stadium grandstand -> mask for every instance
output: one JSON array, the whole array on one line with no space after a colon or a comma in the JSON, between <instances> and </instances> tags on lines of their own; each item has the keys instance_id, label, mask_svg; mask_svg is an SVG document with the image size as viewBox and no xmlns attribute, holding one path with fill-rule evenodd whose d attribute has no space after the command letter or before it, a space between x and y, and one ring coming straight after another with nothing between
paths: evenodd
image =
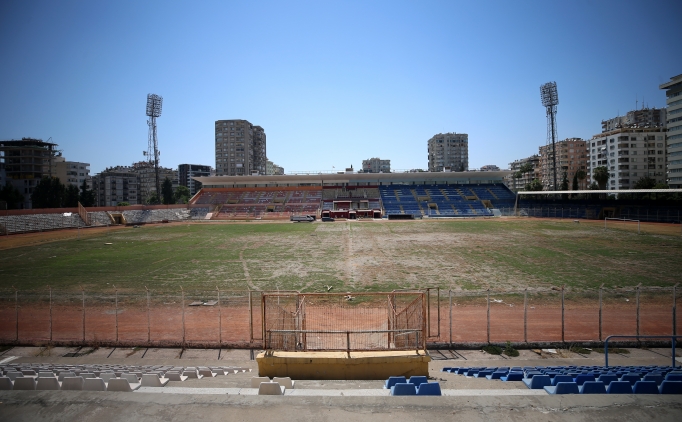
<instances>
[{"instance_id":1,"label":"stadium grandstand","mask_svg":"<svg viewBox=\"0 0 682 422\"><path fill-rule=\"evenodd\" d=\"M357 219L366 218L412 219L426 217L484 217L493 215L492 209L502 207L513 207L516 197L502 182L509 171L494 172L456 172L364 173L347 173L310 175L234 176L197 177L204 187L189 203L196 205L207 205L211 207L212 219L269 218L286 218L294 214L311 214L322 217Z\"/></svg>"}]
</instances>

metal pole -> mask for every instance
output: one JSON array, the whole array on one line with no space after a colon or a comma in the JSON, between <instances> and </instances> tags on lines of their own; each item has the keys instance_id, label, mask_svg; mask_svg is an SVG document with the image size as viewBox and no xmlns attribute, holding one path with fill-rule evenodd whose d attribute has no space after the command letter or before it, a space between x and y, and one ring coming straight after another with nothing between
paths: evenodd
<instances>
[{"instance_id":1,"label":"metal pole","mask_svg":"<svg viewBox=\"0 0 682 422\"><path fill-rule=\"evenodd\" d=\"M216 286L218 302L219 324L219 346L223 345L222 344L222 327L221 308L221 304L220 291L218 287L219 286Z\"/></svg>"},{"instance_id":2,"label":"metal pole","mask_svg":"<svg viewBox=\"0 0 682 422\"><path fill-rule=\"evenodd\" d=\"M253 337L253 319L252 300L252 296L251 291L249 288L248 295L248 301L249 301L248 305L249 317L250 337L250 343L253 343L254 338Z\"/></svg>"},{"instance_id":3,"label":"metal pole","mask_svg":"<svg viewBox=\"0 0 682 422\"><path fill-rule=\"evenodd\" d=\"M561 292L561 328L562 336L561 334L562 339L562 343L565 342L565 318L564 297L564 293L565 285L562 285Z\"/></svg>"},{"instance_id":4,"label":"metal pole","mask_svg":"<svg viewBox=\"0 0 682 422\"><path fill-rule=\"evenodd\" d=\"M118 302L117 289L114 284L115 294L115 329L116 343L118 344L119 339L118 326Z\"/></svg>"},{"instance_id":5,"label":"metal pole","mask_svg":"<svg viewBox=\"0 0 682 422\"><path fill-rule=\"evenodd\" d=\"M347 352L349 358L350 356L350 332L348 331L346 332L347 336Z\"/></svg>"},{"instance_id":6,"label":"metal pole","mask_svg":"<svg viewBox=\"0 0 682 422\"><path fill-rule=\"evenodd\" d=\"M677 335L676 324L676 288L679 284L680 283L676 283L673 287L673 297L672 316L673 320L672 321L673 335Z\"/></svg>"},{"instance_id":7,"label":"metal pole","mask_svg":"<svg viewBox=\"0 0 682 422\"><path fill-rule=\"evenodd\" d=\"M84 290L81 285L82 295L82 333L83 343L85 343L85 301Z\"/></svg>"},{"instance_id":8,"label":"metal pole","mask_svg":"<svg viewBox=\"0 0 682 422\"><path fill-rule=\"evenodd\" d=\"M603 335L602 337L603 317L602 296L604 283L599 288L599 341L602 341Z\"/></svg>"},{"instance_id":9,"label":"metal pole","mask_svg":"<svg viewBox=\"0 0 682 422\"><path fill-rule=\"evenodd\" d=\"M16 332L15 341L18 342L19 336L19 325L18 304L18 290L12 286L15 290L15 312Z\"/></svg>"},{"instance_id":10,"label":"metal pole","mask_svg":"<svg viewBox=\"0 0 682 422\"><path fill-rule=\"evenodd\" d=\"M52 287L48 286L49 292L49 318L50 338L50 344L53 340L53 330L52 309L52 293L51 288Z\"/></svg>"},{"instance_id":11,"label":"metal pole","mask_svg":"<svg viewBox=\"0 0 682 422\"><path fill-rule=\"evenodd\" d=\"M430 293L431 289L427 287L426 291L427 307L427 336L431 338L431 331L430 333L431 327L431 321L430 317L431 313L430 302Z\"/></svg>"},{"instance_id":12,"label":"metal pole","mask_svg":"<svg viewBox=\"0 0 682 422\"><path fill-rule=\"evenodd\" d=\"M639 337L639 288L642 284L643 283L639 283L635 289L636 293L636 297L637 315L637 334Z\"/></svg>"},{"instance_id":13,"label":"metal pole","mask_svg":"<svg viewBox=\"0 0 682 422\"><path fill-rule=\"evenodd\" d=\"M524 342L528 343L527 336L527 289L528 288L524 289Z\"/></svg>"},{"instance_id":14,"label":"metal pole","mask_svg":"<svg viewBox=\"0 0 682 422\"><path fill-rule=\"evenodd\" d=\"M441 329L441 325L440 327L441 322L440 303L440 287L436 287L437 293L437 310L438 330L438 337L440 341Z\"/></svg>"},{"instance_id":15,"label":"metal pole","mask_svg":"<svg viewBox=\"0 0 682 422\"><path fill-rule=\"evenodd\" d=\"M490 300L489 296L490 288L488 288L487 291L487 342L490 343Z\"/></svg>"},{"instance_id":16,"label":"metal pole","mask_svg":"<svg viewBox=\"0 0 682 422\"><path fill-rule=\"evenodd\" d=\"M147 310L148 330L148 344L152 343L151 342L150 335L150 296L149 289L145 286L147 298Z\"/></svg>"},{"instance_id":17,"label":"metal pole","mask_svg":"<svg viewBox=\"0 0 682 422\"><path fill-rule=\"evenodd\" d=\"M452 348L452 290L449 290L449 338L450 348Z\"/></svg>"},{"instance_id":18,"label":"metal pole","mask_svg":"<svg viewBox=\"0 0 682 422\"><path fill-rule=\"evenodd\" d=\"M184 294L184 290L181 285L182 308L182 343L184 349L185 343L185 307Z\"/></svg>"}]
</instances>

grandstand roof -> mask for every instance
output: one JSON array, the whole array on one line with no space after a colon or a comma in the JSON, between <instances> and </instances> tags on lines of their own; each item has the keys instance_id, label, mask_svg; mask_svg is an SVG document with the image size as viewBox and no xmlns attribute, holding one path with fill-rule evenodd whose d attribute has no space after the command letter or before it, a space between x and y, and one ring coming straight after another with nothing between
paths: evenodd
<instances>
[{"instance_id":1,"label":"grandstand roof","mask_svg":"<svg viewBox=\"0 0 682 422\"><path fill-rule=\"evenodd\" d=\"M516 194L523 195L537 195L560 194L623 194L646 193L682 193L682 189L627 189L623 190L583 190L561 191L520 191Z\"/></svg>"},{"instance_id":2,"label":"grandstand roof","mask_svg":"<svg viewBox=\"0 0 682 422\"><path fill-rule=\"evenodd\" d=\"M318 185L356 183L381 185L392 184L427 184L431 183L436 184L449 182L461 184L494 183L502 183L504 177L511 173L511 171L485 171L483 172L430 172L386 173L353 173L331 174L301 175L272 175L193 177L194 180L201 182L204 187L236 187L248 185Z\"/></svg>"}]
</instances>

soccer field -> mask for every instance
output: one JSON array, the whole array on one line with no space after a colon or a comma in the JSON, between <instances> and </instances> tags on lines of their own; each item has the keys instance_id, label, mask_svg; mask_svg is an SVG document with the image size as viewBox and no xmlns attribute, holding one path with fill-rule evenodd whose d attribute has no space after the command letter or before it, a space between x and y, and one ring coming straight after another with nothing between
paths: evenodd
<instances>
[{"instance_id":1,"label":"soccer field","mask_svg":"<svg viewBox=\"0 0 682 422\"><path fill-rule=\"evenodd\" d=\"M186 290L271 290L327 291L330 285L332 292L361 291L389 291L395 289L435 287L458 290L538 288L563 285L575 289L594 289L604 283L605 287L644 286L673 286L682 271L682 240L676 227L672 226L671 235L638 233L630 227L604 230L603 223L522 219L491 219L454 221L351 221L328 223L177 223L96 231L83 230L79 240L74 230L71 238L15 247L19 236L0 237L0 289L41 290L48 286L60 290L111 291L114 285L120 290L139 291L145 287L160 292L176 292L181 286Z\"/></svg>"}]
</instances>

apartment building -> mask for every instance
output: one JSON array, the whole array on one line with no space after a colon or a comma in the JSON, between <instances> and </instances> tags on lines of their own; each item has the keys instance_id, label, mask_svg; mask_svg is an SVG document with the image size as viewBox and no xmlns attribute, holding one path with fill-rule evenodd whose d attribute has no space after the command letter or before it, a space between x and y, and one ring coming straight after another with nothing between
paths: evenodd
<instances>
[{"instance_id":1,"label":"apartment building","mask_svg":"<svg viewBox=\"0 0 682 422\"><path fill-rule=\"evenodd\" d=\"M428 140L428 172L441 172L447 169L454 172L468 171L468 134L459 133L439 133Z\"/></svg>"},{"instance_id":2,"label":"apartment building","mask_svg":"<svg viewBox=\"0 0 682 422\"><path fill-rule=\"evenodd\" d=\"M638 127L644 128L647 127L664 127L666 123L666 109L652 108L642 108L642 109L630 111L624 116L619 116L608 120L602 121L602 132L607 132L623 128Z\"/></svg>"},{"instance_id":3,"label":"apartment building","mask_svg":"<svg viewBox=\"0 0 682 422\"><path fill-rule=\"evenodd\" d=\"M390 160L383 160L374 156L373 158L367 159L362 161L362 171L365 173L390 173Z\"/></svg>"},{"instance_id":4,"label":"apartment building","mask_svg":"<svg viewBox=\"0 0 682 422\"><path fill-rule=\"evenodd\" d=\"M89 184L90 182L90 164L78 162L66 161L64 157L55 157L55 163L56 175L64 185L73 185L80 189L84 181Z\"/></svg>"},{"instance_id":5,"label":"apartment building","mask_svg":"<svg viewBox=\"0 0 682 422\"><path fill-rule=\"evenodd\" d=\"M667 173L667 184L672 188L682 188L682 74L670 78L672 79L668 82L660 85L659 88L666 90L667 117L666 121Z\"/></svg>"},{"instance_id":6,"label":"apartment building","mask_svg":"<svg viewBox=\"0 0 682 422\"><path fill-rule=\"evenodd\" d=\"M283 175L284 173L284 168L281 166L279 166L273 162L267 159L266 164L266 175Z\"/></svg>"},{"instance_id":7,"label":"apartment building","mask_svg":"<svg viewBox=\"0 0 682 422\"><path fill-rule=\"evenodd\" d=\"M262 174L266 174L267 157L266 152L266 135L262 127L256 126L245 120L236 119L232 120L219 120L215 122L215 163L216 175L220 176L224 175L228 176Z\"/></svg>"},{"instance_id":8,"label":"apartment building","mask_svg":"<svg viewBox=\"0 0 682 422\"><path fill-rule=\"evenodd\" d=\"M108 168L104 171L92 177L92 187L95 197L95 206L116 206L121 202L126 202L132 205L140 204L139 195L139 179L138 174L131 166L116 166L118 167Z\"/></svg>"},{"instance_id":9,"label":"apartment building","mask_svg":"<svg viewBox=\"0 0 682 422\"><path fill-rule=\"evenodd\" d=\"M178 167L178 185L188 187L191 196L195 195L200 190L202 186L201 182L194 180L193 177L206 177L211 176L212 170L211 166L206 165L188 164L180 164Z\"/></svg>"},{"instance_id":10,"label":"apartment building","mask_svg":"<svg viewBox=\"0 0 682 422\"><path fill-rule=\"evenodd\" d=\"M60 154L57 150L57 144L31 138L23 138L19 140L0 140L0 154L3 158L4 164L4 178L12 184L24 197L23 208L32 208L31 197L33 190L43 176L56 176L55 158Z\"/></svg>"},{"instance_id":11,"label":"apartment building","mask_svg":"<svg viewBox=\"0 0 682 422\"><path fill-rule=\"evenodd\" d=\"M561 184L565 174L569 182L569 190L571 189L572 181L575 174L581 170L588 173L588 142L580 138L568 138L564 140L556 142L556 165L557 169L556 174L557 186L554 186L554 160L552 156L552 144L539 147L540 165L540 178L544 190L560 190Z\"/></svg>"},{"instance_id":12,"label":"apartment building","mask_svg":"<svg viewBox=\"0 0 682 422\"><path fill-rule=\"evenodd\" d=\"M147 203L152 196L156 193L156 176L154 164L147 161L143 161L132 164L132 172L138 175L139 181L139 190L138 203L143 204ZM178 174L177 170L159 166L159 183L161 188L166 178L170 179L173 185L173 191L178 185ZM158 194L159 198L161 198L161 193Z\"/></svg>"},{"instance_id":13,"label":"apartment building","mask_svg":"<svg viewBox=\"0 0 682 422\"><path fill-rule=\"evenodd\" d=\"M529 157L517 160L509 164L509 167L512 171L512 173L505 177L505 183L512 191L516 192L525 190L526 185L536 179L540 179L540 155L533 155ZM521 171L528 169L531 171Z\"/></svg>"},{"instance_id":14,"label":"apartment building","mask_svg":"<svg viewBox=\"0 0 682 422\"><path fill-rule=\"evenodd\" d=\"M593 172L596 167L605 166L609 171L609 179L607 188L611 190L632 189L639 179L647 176L653 179L658 183L666 183L666 156L665 127L637 127L633 126L605 132L596 135L589 141L590 165L589 181L593 181Z\"/></svg>"}]
</instances>

